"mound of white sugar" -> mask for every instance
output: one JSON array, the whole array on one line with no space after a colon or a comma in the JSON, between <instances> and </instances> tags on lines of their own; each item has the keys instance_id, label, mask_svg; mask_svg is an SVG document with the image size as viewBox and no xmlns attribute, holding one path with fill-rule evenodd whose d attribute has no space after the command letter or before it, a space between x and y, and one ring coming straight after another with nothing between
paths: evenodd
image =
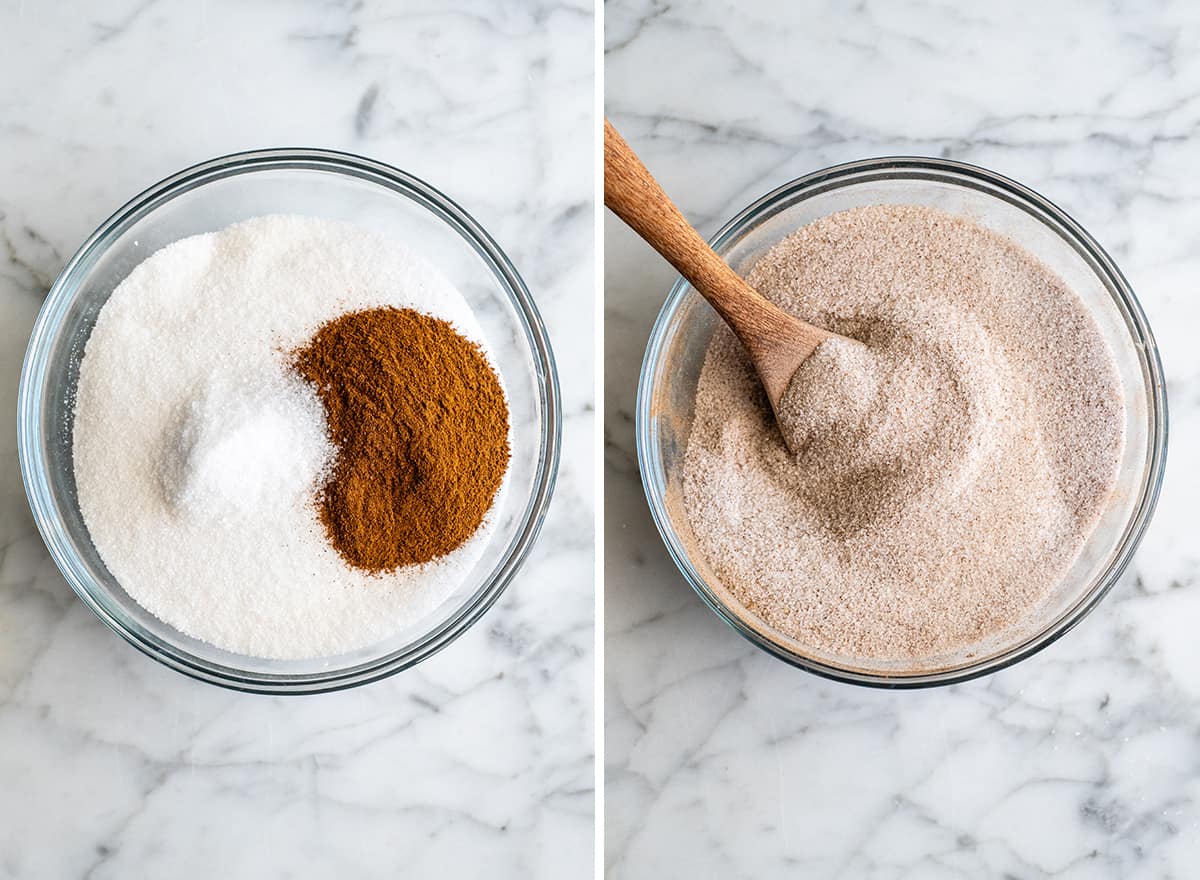
<instances>
[{"instance_id":1,"label":"mound of white sugar","mask_svg":"<svg viewBox=\"0 0 1200 880\"><path fill-rule=\"evenodd\" d=\"M268 216L172 243L137 266L108 299L87 342L77 390L73 436L74 467L80 507L95 547L122 588L151 613L189 635L230 651L276 660L335 655L374 643L416 623L456 589L478 558L494 525L490 515L476 534L456 551L429 564L375 576L353 569L330 547L313 503L332 456L321 402L288 365L288 353L305 344L318 327L342 313L386 305L408 307L450 321L460 333L487 349L477 322L461 295L430 264L404 248L348 224L295 216Z\"/></svg>"},{"instance_id":2,"label":"mound of white sugar","mask_svg":"<svg viewBox=\"0 0 1200 880\"><path fill-rule=\"evenodd\" d=\"M1005 239L965 220L925 208L882 206L839 212L804 227L768 251L747 276L752 286L794 314L852 339L827 341L801 366L780 403L778 426L745 353L727 327L717 328L703 365L684 465L683 499L699 546L720 580L755 616L820 653L850 660L910 661L964 649L1019 622L1059 583L1092 532L1114 484L1125 436L1122 387L1108 347L1078 298L1037 260Z\"/></svg>"},{"instance_id":3,"label":"mound of white sugar","mask_svg":"<svg viewBox=\"0 0 1200 880\"><path fill-rule=\"evenodd\" d=\"M262 514L269 504L308 504L319 476L332 462L334 451L328 440L324 412L314 391L291 374L274 372L263 376L224 377L207 380L182 406L163 438L159 471L164 494L178 518L199 521L221 517Z\"/></svg>"}]
</instances>

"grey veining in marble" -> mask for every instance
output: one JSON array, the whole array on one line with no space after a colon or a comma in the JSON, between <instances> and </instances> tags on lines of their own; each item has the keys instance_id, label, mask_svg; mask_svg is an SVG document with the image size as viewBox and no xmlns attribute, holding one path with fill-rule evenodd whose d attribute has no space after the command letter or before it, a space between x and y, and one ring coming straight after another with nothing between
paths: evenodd
<instances>
[{"instance_id":1,"label":"grey veining in marble","mask_svg":"<svg viewBox=\"0 0 1200 880\"><path fill-rule=\"evenodd\" d=\"M588 877L592 863L593 426L592 11L590 2L237 2L201 3L119 0L107 4L0 2L0 877L43 878ZM435 658L388 681L349 692L312 698L280 699L240 695L195 683L148 660L111 633L75 598L50 561L31 521L18 477L14 419L18 367L36 310L55 274L91 229L134 193L181 167L233 150L280 145L324 146L355 151L398 165L436 184L471 211L511 255L537 299L558 352L565 414L563 465L545 531L517 581L475 628Z\"/></svg>"},{"instance_id":2,"label":"grey veining in marble","mask_svg":"<svg viewBox=\"0 0 1200 880\"><path fill-rule=\"evenodd\" d=\"M1081 626L1036 657L990 678L942 690L897 693L863 690L820 680L767 657L720 624L677 574L653 530L638 483L632 429L635 378L650 325L672 280L672 271L611 217L606 220L606 856L612 878L680 877L945 878L965 877L1194 878L1200 858L1200 557L1196 501L1200 492L1200 296L1200 8L1183 0L1134 4L1083 2L980 4L938 2L826 3L615 0L606 5L606 100L608 114L706 235L760 193L836 161L899 153L946 156L990 167L1033 186L1079 219L1119 261L1146 309L1161 346L1172 409L1171 451L1158 515L1123 582Z\"/></svg>"}]
</instances>

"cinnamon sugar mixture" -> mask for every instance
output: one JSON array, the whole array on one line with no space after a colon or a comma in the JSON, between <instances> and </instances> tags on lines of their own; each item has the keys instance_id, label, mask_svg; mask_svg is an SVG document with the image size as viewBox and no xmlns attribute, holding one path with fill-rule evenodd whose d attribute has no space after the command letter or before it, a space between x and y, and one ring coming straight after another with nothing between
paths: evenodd
<instances>
[{"instance_id":1,"label":"cinnamon sugar mixture","mask_svg":"<svg viewBox=\"0 0 1200 880\"><path fill-rule=\"evenodd\" d=\"M1058 584L1081 550L1113 488L1124 441L1123 389L1110 350L1079 299L1037 259L1008 240L967 220L919 206L874 206L840 212L804 227L769 250L748 275L749 283L784 309L856 341L828 341L801 367L780 404L780 421L798 454L789 453L748 358L728 328L720 325L709 347L698 387L694 425L684 459L683 498L698 542L715 574L744 605L768 624L824 654L875 661L920 659L963 649L1016 623Z\"/></svg>"}]
</instances>

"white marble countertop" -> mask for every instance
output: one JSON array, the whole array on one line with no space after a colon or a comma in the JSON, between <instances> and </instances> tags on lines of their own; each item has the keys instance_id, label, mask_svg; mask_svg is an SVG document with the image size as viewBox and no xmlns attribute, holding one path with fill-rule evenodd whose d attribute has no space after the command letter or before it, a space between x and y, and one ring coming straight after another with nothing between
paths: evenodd
<instances>
[{"instance_id":1,"label":"white marble countertop","mask_svg":"<svg viewBox=\"0 0 1200 880\"><path fill-rule=\"evenodd\" d=\"M302 4L120 0L111 4L0 2L0 877L39 878L579 877L591 875L593 837L592 578L593 443L592 6L587 0L522 4L343 2ZM18 474L14 418L19 363L40 300L62 264L95 226L129 197L174 170L235 149L297 145L348 149L403 167L443 189L480 220L512 257L539 303L558 355L566 415L562 467L546 527L525 567L500 601L474 628L438 656L387 681L340 694L288 699L241 695L191 681L145 658L104 627L75 597L49 560L28 513Z\"/></svg>"},{"instance_id":2,"label":"white marble countertop","mask_svg":"<svg viewBox=\"0 0 1200 880\"><path fill-rule=\"evenodd\" d=\"M989 678L946 689L909 692L872 691L824 681L765 656L718 621L674 570L652 526L638 481L632 427L635 380L648 331L674 275L611 216L606 222L606 850L612 878L688 877L937 878L971 877L1194 878L1200 858L1200 559L1195 506L1200 487L1200 296L1200 8L1184 0L1145 4L1020 2L1016 4L651 2L614 0L606 5L606 103L613 121L706 235L764 191L837 161L892 154L947 156L993 168L1038 189L1080 220L1117 259L1137 292L1157 335L1169 382L1171 438L1165 489L1153 524L1124 580L1080 627L1032 659Z\"/></svg>"}]
</instances>

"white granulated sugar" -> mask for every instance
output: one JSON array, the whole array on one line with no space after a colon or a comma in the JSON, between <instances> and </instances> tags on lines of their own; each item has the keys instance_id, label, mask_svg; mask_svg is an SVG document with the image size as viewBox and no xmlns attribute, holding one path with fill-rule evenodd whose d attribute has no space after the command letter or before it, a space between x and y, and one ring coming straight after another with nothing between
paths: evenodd
<instances>
[{"instance_id":1,"label":"white granulated sugar","mask_svg":"<svg viewBox=\"0 0 1200 880\"><path fill-rule=\"evenodd\" d=\"M922 207L876 206L836 213L799 230L768 251L747 276L753 286L788 311L857 341L829 340L800 368L783 398L777 426L748 358L727 327L717 328L702 370L684 466L684 503L700 547L721 581L753 614L819 652L854 660L910 661L963 649L1014 624L1058 584L1094 527L1114 484L1124 440L1124 412L1119 378L1108 347L1077 297L1053 273L1013 243L968 221ZM789 434L794 455L784 445L780 427Z\"/></svg>"},{"instance_id":2,"label":"white granulated sugar","mask_svg":"<svg viewBox=\"0 0 1200 880\"><path fill-rule=\"evenodd\" d=\"M73 433L75 474L81 511L97 550L120 585L148 611L185 633L229 651L276 660L336 655L380 641L421 619L453 592L479 557L495 522L490 514L474 537L448 556L424 565L377 576L351 568L328 543L313 501L332 457L322 405L311 388L290 369L287 354L306 343L319 326L343 313L381 306L407 307L444 319L488 352L481 330L461 294L430 264L405 248L351 225L299 216L267 216L172 243L135 268L102 308L81 362Z\"/></svg>"},{"instance_id":3,"label":"white granulated sugar","mask_svg":"<svg viewBox=\"0 0 1200 880\"><path fill-rule=\"evenodd\" d=\"M305 504L312 496L315 475L320 475L332 462L334 450L328 440L323 408L314 390L292 373L266 372L263 376L242 375L234 385L226 375L212 376L185 401L163 439L159 471L165 496L179 518L198 520L233 515L262 514L265 505L279 502Z\"/></svg>"}]
</instances>

